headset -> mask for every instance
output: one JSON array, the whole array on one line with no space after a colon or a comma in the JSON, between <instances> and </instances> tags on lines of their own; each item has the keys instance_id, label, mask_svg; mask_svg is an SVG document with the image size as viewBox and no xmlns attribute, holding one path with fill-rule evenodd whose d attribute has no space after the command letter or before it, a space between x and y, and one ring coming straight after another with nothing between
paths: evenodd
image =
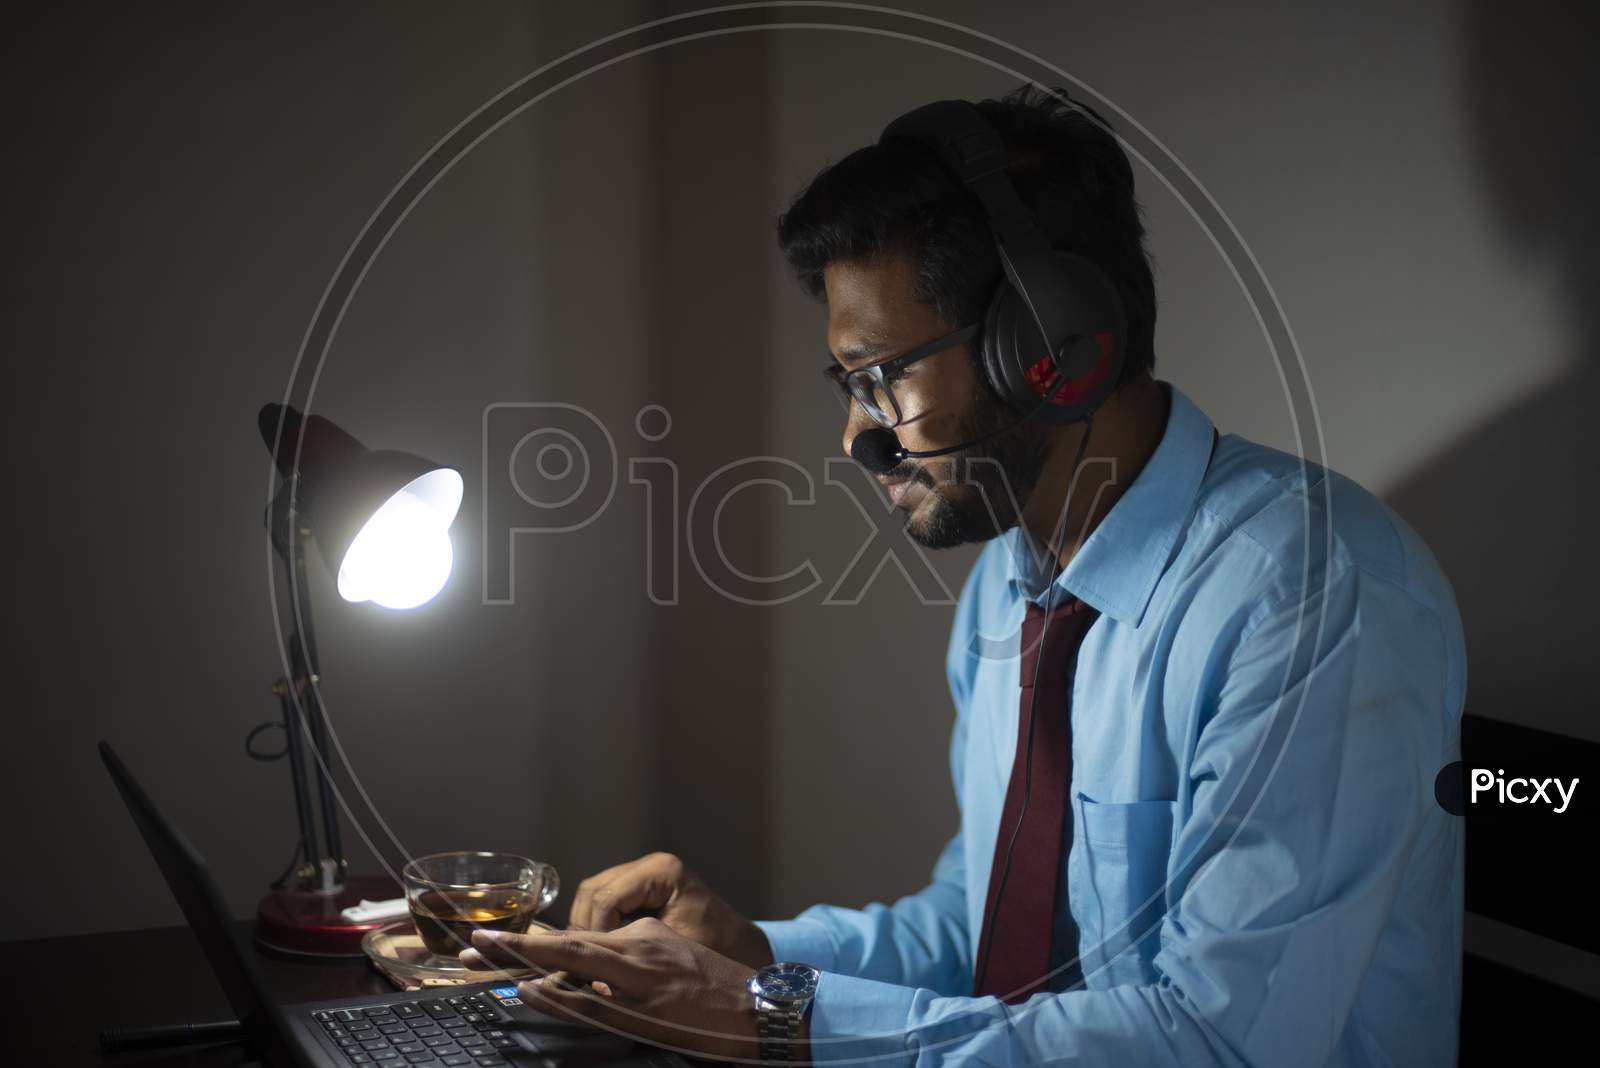
<instances>
[{"instance_id":1,"label":"headset","mask_svg":"<svg viewBox=\"0 0 1600 1068\"><path fill-rule=\"evenodd\" d=\"M1087 422L1073 465L1072 482L1088 445L1094 414L1118 384L1126 357L1127 321L1125 308L1114 283L1098 266L1082 256L1054 248L1006 174L1006 154L999 133L970 101L944 100L922 106L893 121L879 137L880 145L900 137L914 140L932 150L944 166L977 196L988 217L1004 274L987 306L978 355L986 383L1020 416L1006 427L953 447L920 453L904 449L886 427L862 431L852 444L852 456L875 473L884 473L906 458L942 455L963 449L1036 418L1056 426ZM1029 805L1039 676L1037 667L1028 710L1023 768L1024 792L1016 825L1011 829L993 905L983 924L987 931L1003 901L1015 846ZM980 987L986 975L990 944L974 966L974 990ZM1079 103L1072 104L1109 129L1104 120ZM1044 642L1054 611L1045 617L1039 640Z\"/></svg>"},{"instance_id":2,"label":"headset","mask_svg":"<svg viewBox=\"0 0 1600 1068\"><path fill-rule=\"evenodd\" d=\"M851 444L851 456L874 474L885 474L907 458L933 458L957 452L1010 431L1033 418L1058 426L1089 420L1119 383L1126 357L1127 315L1117 287L1100 267L1081 255L1054 248L1006 174L1006 153L1000 135L974 104L963 100L945 100L924 105L894 120L880 135L879 145L903 138L928 148L944 167L977 196L987 216L1004 273L988 303L977 348L982 374L990 389L1020 415L1014 421L977 438L936 450L914 451L903 448L892 429L877 427L860 432ZM1109 124L1085 106L1073 100L1072 104L1109 130Z\"/></svg>"},{"instance_id":3,"label":"headset","mask_svg":"<svg viewBox=\"0 0 1600 1068\"><path fill-rule=\"evenodd\" d=\"M1118 384L1126 357L1127 314L1116 286L1100 267L1078 254L1055 249L1006 173L1007 157L1000 135L974 104L963 100L945 100L924 105L894 120L880 135L879 145L905 138L929 148L947 169L975 194L986 212L1004 273L987 306L978 354L985 379L996 394L1014 408L1050 424L1069 425L1092 415Z\"/></svg>"}]
</instances>

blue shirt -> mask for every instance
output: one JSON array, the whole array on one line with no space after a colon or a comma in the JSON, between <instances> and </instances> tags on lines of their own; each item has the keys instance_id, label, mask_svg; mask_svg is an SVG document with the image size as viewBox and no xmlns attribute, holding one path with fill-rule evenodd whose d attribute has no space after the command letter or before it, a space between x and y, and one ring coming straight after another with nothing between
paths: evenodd
<instances>
[{"instance_id":1,"label":"blue shirt","mask_svg":"<svg viewBox=\"0 0 1600 1068\"><path fill-rule=\"evenodd\" d=\"M1177 1065L1454 1064L1458 1025L1463 911L1463 826L1434 801L1434 777L1458 756L1466 671L1462 631L1451 588L1420 538L1383 504L1344 476L1230 434L1214 442L1211 420L1171 386L1169 420L1155 454L1054 582L1031 537L1015 529L986 546L961 592L946 663L956 710L950 761L962 819L923 889L887 906L809 908L794 920L761 923L777 959L809 962L823 971L811 1012L812 1055L820 1060L919 1063ZM1081 956L1082 980L1071 990L1056 984L1017 1006L971 996L974 956L1018 730L1018 636L1026 599L1049 603L1072 593L1101 612L1083 640L1071 693L1073 829L1062 902L1078 925L1077 945L1052 947L1058 963Z\"/></svg>"}]
</instances>

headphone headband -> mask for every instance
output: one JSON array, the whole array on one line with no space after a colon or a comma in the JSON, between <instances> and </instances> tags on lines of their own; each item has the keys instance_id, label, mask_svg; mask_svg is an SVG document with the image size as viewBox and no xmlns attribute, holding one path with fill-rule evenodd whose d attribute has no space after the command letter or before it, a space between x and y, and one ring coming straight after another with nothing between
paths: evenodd
<instances>
[{"instance_id":1,"label":"headphone headband","mask_svg":"<svg viewBox=\"0 0 1600 1068\"><path fill-rule=\"evenodd\" d=\"M1055 249L1007 175L1007 155L1000 134L973 103L951 99L926 104L894 120L880 134L879 144L907 138L932 151L942 165L977 197L986 214L1003 271L1016 297L992 301L984 342L984 362L1002 396L1018 406L1030 406L1040 386L1058 374L1076 383L1106 366L1094 383L1082 388L1083 403L1070 403L1070 409L1052 414L1070 422L1092 410L1114 388L1122 366L1126 320L1119 293L1101 269L1083 257ZM1047 347L1043 360L1027 335L1029 322Z\"/></svg>"},{"instance_id":2,"label":"headphone headband","mask_svg":"<svg viewBox=\"0 0 1600 1068\"><path fill-rule=\"evenodd\" d=\"M976 194L989 219L1005 274L1023 300L1051 351L1059 360L1064 345L1072 339L1072 323L1058 302L1040 299L1054 287L1056 273L1049 238L1038 226L1033 213L1023 202L1006 172L1007 156L1000 135L973 104L965 100L945 100L924 105L892 122L880 135L879 144L898 138L910 138L934 151L946 168Z\"/></svg>"}]
</instances>

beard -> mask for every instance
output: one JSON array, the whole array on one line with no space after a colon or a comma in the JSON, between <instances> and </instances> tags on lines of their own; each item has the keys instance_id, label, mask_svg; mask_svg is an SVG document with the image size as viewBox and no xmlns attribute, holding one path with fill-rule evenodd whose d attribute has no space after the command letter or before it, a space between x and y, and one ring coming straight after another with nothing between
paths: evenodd
<instances>
[{"instance_id":1,"label":"beard","mask_svg":"<svg viewBox=\"0 0 1600 1068\"><path fill-rule=\"evenodd\" d=\"M929 467L908 464L893 474L915 479L928 490L928 499L908 518L905 531L914 542L934 550L990 540L1015 526L1032 495L1049 456L1052 441L1049 424L1030 419L947 460L939 461L943 477L936 477ZM961 421L958 440L971 440L1000 430L1017 420L1017 413L986 388L981 386L969 412Z\"/></svg>"}]
</instances>

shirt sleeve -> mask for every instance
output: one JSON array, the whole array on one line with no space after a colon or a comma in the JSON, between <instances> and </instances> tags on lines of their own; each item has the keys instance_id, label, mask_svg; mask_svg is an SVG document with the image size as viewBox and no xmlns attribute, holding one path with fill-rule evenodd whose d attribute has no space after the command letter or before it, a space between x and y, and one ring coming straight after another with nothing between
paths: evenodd
<instances>
[{"instance_id":1,"label":"shirt sleeve","mask_svg":"<svg viewBox=\"0 0 1600 1068\"><path fill-rule=\"evenodd\" d=\"M887 906L875 902L859 910L827 905L812 906L790 921L760 921L756 924L767 934L775 959L805 962L826 972L855 976L901 987L920 987L950 995L970 988L971 975L966 933L964 871L961 835L955 835L941 853L928 886Z\"/></svg>"},{"instance_id":2,"label":"shirt sleeve","mask_svg":"<svg viewBox=\"0 0 1600 1068\"><path fill-rule=\"evenodd\" d=\"M951 995L970 991L972 979L972 939L968 931L967 878L963 836L959 831L947 843L935 864L930 885L887 906L875 902L859 910L827 905L812 906L790 921L757 921L770 943L775 959L805 962L826 972ZM971 645L976 626L978 587L986 568L992 568L993 560L985 556L968 576L958 603L946 656L946 673L957 715L950 748L950 765L957 798L961 797L968 706L974 662Z\"/></svg>"},{"instance_id":3,"label":"shirt sleeve","mask_svg":"<svg viewBox=\"0 0 1600 1068\"><path fill-rule=\"evenodd\" d=\"M1202 704L1164 892L1147 921L1160 929L1152 983L1039 995L1017 1006L827 973L819 983L810 1024L813 1058L837 1062L869 1057L880 1063L1263 1065L1324 1063L1337 1042L1406 867L1409 851L1431 797L1448 661L1438 618L1397 588L1350 568L1309 599L1296 597L1266 611L1236 644Z\"/></svg>"}]
</instances>

